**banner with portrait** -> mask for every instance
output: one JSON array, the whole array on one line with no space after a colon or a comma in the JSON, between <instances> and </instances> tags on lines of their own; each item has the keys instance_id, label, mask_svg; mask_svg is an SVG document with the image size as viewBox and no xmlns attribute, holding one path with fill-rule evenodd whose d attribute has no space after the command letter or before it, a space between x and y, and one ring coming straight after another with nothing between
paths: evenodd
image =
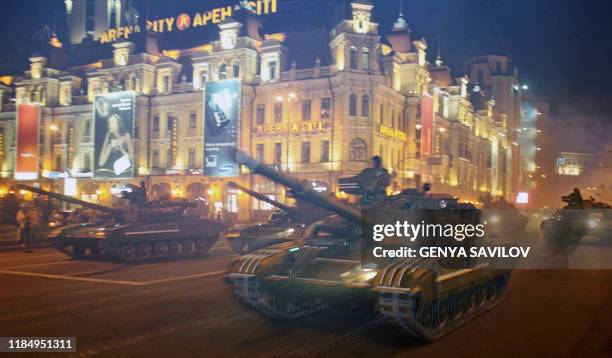
<instances>
[{"instance_id":1,"label":"banner with portrait","mask_svg":"<svg viewBox=\"0 0 612 358\"><path fill-rule=\"evenodd\" d=\"M136 94L132 91L125 91L96 96L94 103L94 141L95 145L94 164L94 178L105 179L133 178L134 174L135 161L134 150L134 123Z\"/></svg>"},{"instance_id":2,"label":"banner with portrait","mask_svg":"<svg viewBox=\"0 0 612 358\"><path fill-rule=\"evenodd\" d=\"M39 104L19 104L17 108L17 128L16 145L17 149L16 158L15 179L20 180L30 180L38 178L39 148L39 128L41 111Z\"/></svg>"},{"instance_id":3,"label":"banner with portrait","mask_svg":"<svg viewBox=\"0 0 612 358\"><path fill-rule=\"evenodd\" d=\"M238 134L240 122L240 98L241 82L238 80L227 80L216 82L207 82L206 86L204 104L205 108L204 163L204 174L216 177L231 177L239 175L238 166L234 159L234 152L238 145Z\"/></svg>"}]
</instances>

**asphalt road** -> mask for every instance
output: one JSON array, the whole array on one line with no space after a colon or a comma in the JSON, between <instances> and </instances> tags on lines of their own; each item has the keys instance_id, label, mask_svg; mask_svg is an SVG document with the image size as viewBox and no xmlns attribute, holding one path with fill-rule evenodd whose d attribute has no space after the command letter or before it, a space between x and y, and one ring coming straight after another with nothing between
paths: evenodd
<instances>
[{"instance_id":1,"label":"asphalt road","mask_svg":"<svg viewBox=\"0 0 612 358\"><path fill-rule=\"evenodd\" d=\"M226 242L220 241L206 258L132 265L110 262L74 261L51 249L39 249L31 254L16 252L0 252L0 336L76 336L78 356L205 356L210 357L323 356L500 357L579 357L612 356L612 271L558 270L514 271L506 300L499 306L437 342L428 344L406 338L365 310L342 311L334 310L319 313L296 322L278 322L259 315L238 302L223 278L228 266L236 257L228 248Z\"/></svg>"}]
</instances>

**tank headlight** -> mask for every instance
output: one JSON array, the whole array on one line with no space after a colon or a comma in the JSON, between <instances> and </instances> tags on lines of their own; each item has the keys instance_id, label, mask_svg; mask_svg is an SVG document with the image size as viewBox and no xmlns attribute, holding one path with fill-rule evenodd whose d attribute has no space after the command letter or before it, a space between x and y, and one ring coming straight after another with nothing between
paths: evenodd
<instances>
[{"instance_id":1,"label":"tank headlight","mask_svg":"<svg viewBox=\"0 0 612 358\"><path fill-rule=\"evenodd\" d=\"M491 224L495 224L499 223L500 219L501 218L497 215L492 215L489 219L489 222L490 220Z\"/></svg>"},{"instance_id":2,"label":"tank headlight","mask_svg":"<svg viewBox=\"0 0 612 358\"><path fill-rule=\"evenodd\" d=\"M377 273L378 272L371 270L373 271L366 272L359 276L362 281L368 281L376 277Z\"/></svg>"},{"instance_id":3,"label":"tank headlight","mask_svg":"<svg viewBox=\"0 0 612 358\"><path fill-rule=\"evenodd\" d=\"M599 220L595 219L589 219L587 224L588 224L589 227L593 229L599 226Z\"/></svg>"}]
</instances>

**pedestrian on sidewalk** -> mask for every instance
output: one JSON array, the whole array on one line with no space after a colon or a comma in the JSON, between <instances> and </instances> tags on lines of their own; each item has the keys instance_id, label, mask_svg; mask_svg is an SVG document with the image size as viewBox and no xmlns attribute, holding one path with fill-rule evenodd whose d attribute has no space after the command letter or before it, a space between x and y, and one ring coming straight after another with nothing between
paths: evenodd
<instances>
[{"instance_id":1,"label":"pedestrian on sidewalk","mask_svg":"<svg viewBox=\"0 0 612 358\"><path fill-rule=\"evenodd\" d=\"M22 205L17 213L16 220L18 227L19 242L25 247L25 252L29 253L32 252L31 243L31 229L28 214L26 207Z\"/></svg>"}]
</instances>

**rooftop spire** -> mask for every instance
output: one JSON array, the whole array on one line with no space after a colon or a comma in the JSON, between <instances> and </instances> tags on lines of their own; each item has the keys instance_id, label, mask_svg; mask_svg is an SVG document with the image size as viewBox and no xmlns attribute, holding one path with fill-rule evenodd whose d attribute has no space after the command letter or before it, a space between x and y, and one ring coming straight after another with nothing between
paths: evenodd
<instances>
[{"instance_id":1,"label":"rooftop spire","mask_svg":"<svg viewBox=\"0 0 612 358\"><path fill-rule=\"evenodd\" d=\"M394 22L393 30L403 30L408 28L408 25L406 21L403 16L403 6L404 0L400 0L400 7L398 19Z\"/></svg>"},{"instance_id":2,"label":"rooftop spire","mask_svg":"<svg viewBox=\"0 0 612 358\"><path fill-rule=\"evenodd\" d=\"M437 67L441 67L444 64L441 58L441 44L440 35L438 35L437 38L437 55L435 60L435 64Z\"/></svg>"}]
</instances>

